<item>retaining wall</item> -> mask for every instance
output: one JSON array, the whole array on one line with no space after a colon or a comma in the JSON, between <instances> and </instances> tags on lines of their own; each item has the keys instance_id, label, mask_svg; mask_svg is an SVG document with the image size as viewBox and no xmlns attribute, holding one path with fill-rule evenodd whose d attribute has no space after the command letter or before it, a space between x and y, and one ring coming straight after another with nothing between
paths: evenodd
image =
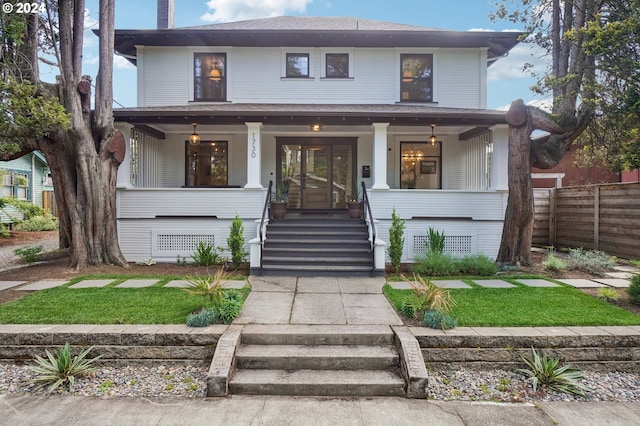
<instances>
[{"instance_id":1,"label":"retaining wall","mask_svg":"<svg viewBox=\"0 0 640 426\"><path fill-rule=\"evenodd\" d=\"M531 347L535 347L538 352L542 351L549 356L560 358L563 363L569 363L578 368L600 371L617 371L640 372L640 325L629 327L569 327L505 328L462 327L446 331L423 328L411 328L419 343L427 368L436 370L463 367L473 369L486 369L491 368L512 369L524 366L520 355L531 356Z\"/></svg>"},{"instance_id":2,"label":"retaining wall","mask_svg":"<svg viewBox=\"0 0 640 426\"><path fill-rule=\"evenodd\" d=\"M94 346L89 358L102 354L101 364L149 365L159 363L185 365L209 365L219 338L227 327L226 325L216 325L200 328L194 328L183 325L0 325L0 361L22 362L32 360L36 355L45 356L45 349L59 349L67 342L72 346L73 352L77 353L85 347Z\"/></svg>"}]
</instances>

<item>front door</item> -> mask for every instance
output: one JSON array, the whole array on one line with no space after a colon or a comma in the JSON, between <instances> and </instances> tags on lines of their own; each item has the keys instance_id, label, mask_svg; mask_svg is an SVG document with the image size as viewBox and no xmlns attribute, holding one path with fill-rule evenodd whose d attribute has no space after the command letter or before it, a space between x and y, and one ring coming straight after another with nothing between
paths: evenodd
<instances>
[{"instance_id":1,"label":"front door","mask_svg":"<svg viewBox=\"0 0 640 426\"><path fill-rule=\"evenodd\" d=\"M301 151L301 209L330 209L332 206L332 166L331 145L325 145L323 146L302 146Z\"/></svg>"},{"instance_id":2,"label":"front door","mask_svg":"<svg viewBox=\"0 0 640 426\"><path fill-rule=\"evenodd\" d=\"M277 184L288 192L289 209L315 210L342 209L346 208L346 201L350 198L355 178L355 160L356 138L278 138L278 161L280 165L277 178Z\"/></svg>"}]
</instances>

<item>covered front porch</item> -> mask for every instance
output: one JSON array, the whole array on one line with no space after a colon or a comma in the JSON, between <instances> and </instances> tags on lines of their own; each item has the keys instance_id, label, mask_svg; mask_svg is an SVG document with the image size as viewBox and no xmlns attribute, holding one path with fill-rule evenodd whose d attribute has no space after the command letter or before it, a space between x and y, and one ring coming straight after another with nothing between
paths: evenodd
<instances>
[{"instance_id":1,"label":"covered front porch","mask_svg":"<svg viewBox=\"0 0 640 426\"><path fill-rule=\"evenodd\" d=\"M163 108L155 107L116 110L117 125L125 135L130 135L127 156L119 171L117 201L120 245L126 258L131 261L152 258L157 261L174 262L178 256L189 258L197 241L207 241L216 246L225 246L231 221L237 213L243 220L247 242L257 236L269 182L276 187L287 184L291 211L323 211L344 210L348 201L355 197L361 182L365 182L379 241L386 242L393 208L406 221L404 260L408 263L423 250L429 226L445 231L447 250L455 254L483 253L493 258L497 254L507 196L507 136L504 113L498 111L399 106L288 106L248 106L244 109L234 104ZM188 137L196 132L201 140L196 144L189 144ZM433 132L436 137L434 143L429 140Z\"/></svg>"}]
</instances>

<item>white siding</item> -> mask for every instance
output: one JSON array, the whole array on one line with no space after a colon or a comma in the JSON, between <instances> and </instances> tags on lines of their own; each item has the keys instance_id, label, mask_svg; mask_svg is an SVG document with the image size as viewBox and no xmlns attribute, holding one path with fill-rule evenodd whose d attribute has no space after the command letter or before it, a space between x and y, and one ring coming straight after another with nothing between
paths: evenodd
<instances>
[{"instance_id":1,"label":"white siding","mask_svg":"<svg viewBox=\"0 0 640 426\"><path fill-rule=\"evenodd\" d=\"M184 105L193 99L193 53L211 51L227 53L227 85L228 101L238 103L279 103L392 104L399 101L399 58L401 53L432 53L434 57L434 81L435 105L445 107L479 108L483 106L484 64L482 51L478 49L436 49L346 48L224 48L190 47L171 48L144 47L139 65L139 84L144 86L139 90L141 106L161 106ZM322 56L330 51L341 52L348 51L352 56L352 78L342 79L328 79L322 77ZM286 52L310 54L310 79L284 78L284 56Z\"/></svg>"},{"instance_id":2,"label":"white siding","mask_svg":"<svg viewBox=\"0 0 640 426\"><path fill-rule=\"evenodd\" d=\"M186 48L161 48L145 47L144 52L143 66L141 78L143 84L141 106L152 106L185 105L193 94L193 88L190 82L191 78L193 56Z\"/></svg>"},{"instance_id":3,"label":"white siding","mask_svg":"<svg viewBox=\"0 0 640 426\"><path fill-rule=\"evenodd\" d=\"M480 62L480 56L477 49L464 49L454 50L439 50L436 74L438 101L439 106L459 108L482 108L481 69L485 65Z\"/></svg>"}]
</instances>

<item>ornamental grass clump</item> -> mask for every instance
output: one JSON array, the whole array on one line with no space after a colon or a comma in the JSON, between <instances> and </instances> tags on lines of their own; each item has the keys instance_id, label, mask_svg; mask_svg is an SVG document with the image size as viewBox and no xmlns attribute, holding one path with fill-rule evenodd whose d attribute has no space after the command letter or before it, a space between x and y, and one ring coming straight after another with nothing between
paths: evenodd
<instances>
[{"instance_id":1,"label":"ornamental grass clump","mask_svg":"<svg viewBox=\"0 0 640 426\"><path fill-rule=\"evenodd\" d=\"M556 256L552 253L549 253L546 259L542 261L542 265L545 270L554 272L558 271L562 271L567 268L567 264L561 259Z\"/></svg>"},{"instance_id":2,"label":"ornamental grass clump","mask_svg":"<svg viewBox=\"0 0 640 426\"><path fill-rule=\"evenodd\" d=\"M36 390L49 386L48 391L50 393L62 385L66 385L69 391L74 384L76 377L88 376L98 370L91 365L101 357L101 355L91 359L86 358L93 348L93 346L83 351L75 357L72 357L69 343L66 343L64 347L60 349L56 356L47 349L45 349L47 359L36 355L35 360L35 364L27 367L37 375L31 382L36 384Z\"/></svg>"},{"instance_id":3,"label":"ornamental grass clump","mask_svg":"<svg viewBox=\"0 0 640 426\"><path fill-rule=\"evenodd\" d=\"M596 250L585 250L581 248L577 248L575 249L569 249L568 258L569 263L573 268L590 273L600 273L604 270L612 270L615 265L616 258L604 252Z\"/></svg>"},{"instance_id":4,"label":"ornamental grass clump","mask_svg":"<svg viewBox=\"0 0 640 426\"><path fill-rule=\"evenodd\" d=\"M189 286L183 290L192 295L202 297L205 302L205 306L201 313L204 318L192 318L190 322L203 323L210 317L207 313L202 313L208 309L215 311L215 320L206 325L216 322L221 322L225 324L231 323L240 312L243 304L243 299L241 294L235 290L224 289L224 271L221 267L214 276L200 277L187 277Z\"/></svg>"},{"instance_id":5,"label":"ornamental grass clump","mask_svg":"<svg viewBox=\"0 0 640 426\"><path fill-rule=\"evenodd\" d=\"M524 369L518 369L515 371L527 376L527 380L531 381L534 393L540 385L554 391L571 394L584 397L585 393L593 389L579 381L582 379L582 371L567 365L560 367L558 358L549 358L544 354L540 355L532 346L532 358L521 356L528 368Z\"/></svg>"}]
</instances>

